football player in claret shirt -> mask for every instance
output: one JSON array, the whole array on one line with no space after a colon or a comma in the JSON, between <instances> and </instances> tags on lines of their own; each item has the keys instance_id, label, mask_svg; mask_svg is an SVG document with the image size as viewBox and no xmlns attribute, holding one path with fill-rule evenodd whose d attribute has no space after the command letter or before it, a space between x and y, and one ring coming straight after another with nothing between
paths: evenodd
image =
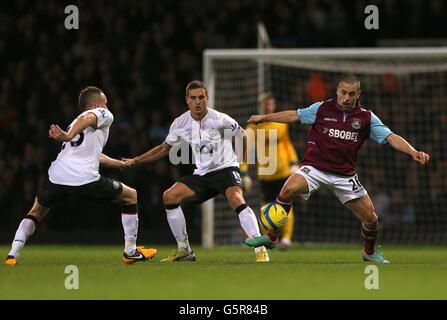
<instances>
[{"instance_id":1,"label":"football player in claret shirt","mask_svg":"<svg viewBox=\"0 0 447 320\"><path fill-rule=\"evenodd\" d=\"M394 133L386 126L380 120L373 112L364 108L360 103L359 99L361 91L359 78L352 74L345 74L340 78L337 88L337 98L315 103L307 108L295 110L289 110L272 114L251 116L247 123L277 122L288 123L299 121L304 124L312 124L307 136L307 143L303 159L300 164L300 169L290 176L277 197L277 203L281 204L286 210L290 210L294 196L299 195L306 200L317 190L321 187L327 187L334 193L341 203L349 209L361 222L361 234L364 244L362 255L364 261L370 261L378 263L389 263L376 248L378 229L378 217L367 191L360 182L355 170L358 151L364 142L369 139L380 144L388 143L395 149L411 156L413 160L422 165L427 164L430 159L429 155L422 151L418 151L402 137ZM272 233L246 240L249 246L265 245L269 238L272 242L278 241L276 236Z\"/></svg>"},{"instance_id":2,"label":"football player in claret shirt","mask_svg":"<svg viewBox=\"0 0 447 320\"><path fill-rule=\"evenodd\" d=\"M49 137L62 143L61 151L48 169L48 176L39 190L32 208L19 225L12 244L11 249L4 263L10 266L16 265L21 251L29 237L33 234L39 222L43 220L50 209L56 205L65 202L69 197L74 196L99 201L116 203L122 205L122 223L124 231L125 245L122 259L123 263L128 264L149 259L157 253L156 249L140 247L136 246L138 230L138 223L137 194L136 190L127 186L121 182L103 177L99 172L99 166L121 169L131 166L130 162L111 158L101 153L109 137L109 130L114 118L107 106L107 98L103 91L97 87L89 86L82 90L79 96L79 108L84 111L71 123L66 132L57 125L51 125L49 131Z\"/></svg>"},{"instance_id":3,"label":"football player in claret shirt","mask_svg":"<svg viewBox=\"0 0 447 320\"><path fill-rule=\"evenodd\" d=\"M168 223L179 247L173 251L161 262L195 261L196 257L189 243L184 214L181 205L188 201L199 204L217 196L223 194L237 215L241 226L248 237L260 237L260 232L256 216L250 207L246 204L243 194L243 184L240 174L239 163L232 145L233 137L243 134L243 130L236 121L226 114L215 110L208 107L208 95L206 87L202 81L194 80L187 85L185 98L189 110L175 119L164 142L141 155L129 160L136 164L141 164L158 160L168 155L176 157L177 151L174 147L178 147L182 140L187 142L191 147L195 159L196 169L192 175L185 176L163 193L163 201L166 211ZM262 245L255 247L256 262L268 262L269 258L266 248ZM267 246L272 242L265 241Z\"/></svg>"},{"instance_id":4,"label":"football player in claret shirt","mask_svg":"<svg viewBox=\"0 0 447 320\"><path fill-rule=\"evenodd\" d=\"M276 144L276 153L274 157L270 154L272 150L269 150L270 141L266 138L263 152L275 161L274 166L276 169L274 173L270 174L265 174L263 169L273 164L271 163L257 164L258 170L258 179L260 183L262 194L262 201L261 206L267 203L274 201L289 176L298 169L298 157L289 136L289 128L288 124L273 122L265 122L258 125L249 124L246 129L249 134L251 129L256 140L259 130L264 130L265 138L269 136L269 131L274 131L277 137ZM282 230L280 248L284 250L291 246L294 228L294 209L292 206L288 214L288 220ZM259 95L259 112L262 114L267 114L275 112L276 106L276 101L274 96L270 92L266 92ZM241 167L242 177L245 188L249 191L252 185L252 181L248 173L249 166L247 162L242 162ZM247 145L248 152L258 144L254 141ZM256 151L261 151L256 148Z\"/></svg>"}]
</instances>

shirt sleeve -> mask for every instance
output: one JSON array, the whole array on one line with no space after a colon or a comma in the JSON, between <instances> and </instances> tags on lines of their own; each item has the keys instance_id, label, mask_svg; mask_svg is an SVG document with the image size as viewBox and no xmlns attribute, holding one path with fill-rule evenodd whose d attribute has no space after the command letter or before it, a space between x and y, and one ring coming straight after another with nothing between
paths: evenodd
<instances>
[{"instance_id":1,"label":"shirt sleeve","mask_svg":"<svg viewBox=\"0 0 447 320\"><path fill-rule=\"evenodd\" d=\"M241 133L242 129L236 120L225 114L222 120L222 128L224 131L224 136L226 137L230 137L235 136Z\"/></svg>"},{"instance_id":2,"label":"shirt sleeve","mask_svg":"<svg viewBox=\"0 0 447 320\"><path fill-rule=\"evenodd\" d=\"M306 108L298 109L297 111L299 119L302 124L311 124L315 123L317 112L322 103L323 102L316 102Z\"/></svg>"},{"instance_id":3,"label":"shirt sleeve","mask_svg":"<svg viewBox=\"0 0 447 320\"><path fill-rule=\"evenodd\" d=\"M168 145L172 146L180 142L181 138L180 130L178 127L178 120L176 119L171 125L169 131L169 132L165 140L165 141Z\"/></svg>"},{"instance_id":4,"label":"shirt sleeve","mask_svg":"<svg viewBox=\"0 0 447 320\"><path fill-rule=\"evenodd\" d=\"M108 110L103 108L96 108L88 111L96 115L97 119L96 128L103 128L111 125L113 121L113 117L112 113Z\"/></svg>"},{"instance_id":5,"label":"shirt sleeve","mask_svg":"<svg viewBox=\"0 0 447 320\"><path fill-rule=\"evenodd\" d=\"M382 144L386 144L387 142L386 138L390 135L392 134L392 132L388 127L384 125L378 117L372 112L371 113L371 119L370 134L369 139L374 141L377 143Z\"/></svg>"}]
</instances>

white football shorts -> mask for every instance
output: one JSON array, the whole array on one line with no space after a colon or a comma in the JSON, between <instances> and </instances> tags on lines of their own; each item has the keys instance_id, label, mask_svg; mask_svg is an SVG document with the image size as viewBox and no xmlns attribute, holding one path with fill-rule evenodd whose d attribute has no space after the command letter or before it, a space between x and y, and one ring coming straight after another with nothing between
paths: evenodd
<instances>
[{"instance_id":1,"label":"white football shorts","mask_svg":"<svg viewBox=\"0 0 447 320\"><path fill-rule=\"evenodd\" d=\"M300 194L299 195L305 200L309 199L311 195L321 187L325 187L335 194L335 195L343 205L344 204L349 201L365 196L368 193L359 180L357 174L353 176L343 176L321 171L311 166L304 165L298 170L294 172L303 176L307 181L309 192Z\"/></svg>"}]
</instances>

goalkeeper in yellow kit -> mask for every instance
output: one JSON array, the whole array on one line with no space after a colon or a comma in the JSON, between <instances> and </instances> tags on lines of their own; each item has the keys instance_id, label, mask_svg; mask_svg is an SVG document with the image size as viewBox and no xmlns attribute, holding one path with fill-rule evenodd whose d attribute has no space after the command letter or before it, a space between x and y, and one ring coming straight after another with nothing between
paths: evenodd
<instances>
[{"instance_id":1,"label":"goalkeeper in yellow kit","mask_svg":"<svg viewBox=\"0 0 447 320\"><path fill-rule=\"evenodd\" d=\"M265 153L271 159L276 159L276 172L270 175L264 175L260 174L261 169L271 164L267 163L263 165L258 163L258 176L261 186L263 203L267 203L275 200L285 182L292 173L298 169L298 157L289 137L289 124L272 122L266 122L256 125L249 124L245 130L253 130L255 138L259 129L265 130L265 137L269 136L269 130L276 130L277 138L277 157L270 157L269 151L269 141L265 138ZM294 228L294 211L292 207L289 213L288 221L282 232L282 238L280 244L280 249L287 249L291 244ZM274 97L271 93L267 92L259 95L259 110L260 114L265 114L274 113L276 108L276 102ZM248 164L245 162L241 164L242 179L247 192L252 188L252 181L248 173Z\"/></svg>"}]
</instances>

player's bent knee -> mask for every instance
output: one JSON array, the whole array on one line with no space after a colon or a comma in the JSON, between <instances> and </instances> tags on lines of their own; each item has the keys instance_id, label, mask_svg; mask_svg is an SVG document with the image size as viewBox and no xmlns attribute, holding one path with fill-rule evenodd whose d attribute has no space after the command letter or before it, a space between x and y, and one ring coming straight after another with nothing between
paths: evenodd
<instances>
[{"instance_id":1,"label":"player's bent knee","mask_svg":"<svg viewBox=\"0 0 447 320\"><path fill-rule=\"evenodd\" d=\"M136 204L138 201L137 192L135 189L128 187L126 187L115 201L116 202L122 205L129 205Z\"/></svg>"},{"instance_id":2,"label":"player's bent knee","mask_svg":"<svg viewBox=\"0 0 447 320\"><path fill-rule=\"evenodd\" d=\"M284 199L292 199L294 196L294 192L293 188L289 187L290 186L285 185L282 189L280 193L281 198Z\"/></svg>"},{"instance_id":3,"label":"player's bent knee","mask_svg":"<svg viewBox=\"0 0 447 320\"><path fill-rule=\"evenodd\" d=\"M236 208L243 204L245 204L245 200L243 196L243 192L242 189L237 188L233 188L231 189L227 189L225 195L227 199L227 200L233 208Z\"/></svg>"},{"instance_id":4,"label":"player's bent knee","mask_svg":"<svg viewBox=\"0 0 447 320\"><path fill-rule=\"evenodd\" d=\"M39 205L34 205L30 210L28 213L28 215L36 216L40 215L40 211L42 211L42 207Z\"/></svg>"},{"instance_id":5,"label":"player's bent knee","mask_svg":"<svg viewBox=\"0 0 447 320\"><path fill-rule=\"evenodd\" d=\"M136 190L132 188L129 188L129 201L132 205L133 204L137 203L138 199L138 195Z\"/></svg>"},{"instance_id":6,"label":"player's bent knee","mask_svg":"<svg viewBox=\"0 0 447 320\"><path fill-rule=\"evenodd\" d=\"M166 190L163 194L163 201L164 205L168 205L179 204L180 202L180 197L178 196L174 193L168 190Z\"/></svg>"},{"instance_id":7,"label":"player's bent knee","mask_svg":"<svg viewBox=\"0 0 447 320\"><path fill-rule=\"evenodd\" d=\"M287 181L282 188L280 194L281 198L286 199L290 202L296 195L309 192L309 189L308 184L304 177L299 174L293 174Z\"/></svg>"},{"instance_id":8,"label":"player's bent knee","mask_svg":"<svg viewBox=\"0 0 447 320\"><path fill-rule=\"evenodd\" d=\"M30 216L34 218L39 222L42 220L48 211L48 208L45 207L41 205L36 201L32 208L31 209L28 213L27 216Z\"/></svg>"},{"instance_id":9,"label":"player's bent knee","mask_svg":"<svg viewBox=\"0 0 447 320\"><path fill-rule=\"evenodd\" d=\"M243 197L239 195L236 194L229 197L228 200L230 204L233 208L236 208L243 204L245 204L245 201Z\"/></svg>"},{"instance_id":10,"label":"player's bent knee","mask_svg":"<svg viewBox=\"0 0 447 320\"><path fill-rule=\"evenodd\" d=\"M164 205L169 204L170 199L171 201L171 195L170 197L169 191L164 191L163 196L163 203L166 204Z\"/></svg>"}]
</instances>

